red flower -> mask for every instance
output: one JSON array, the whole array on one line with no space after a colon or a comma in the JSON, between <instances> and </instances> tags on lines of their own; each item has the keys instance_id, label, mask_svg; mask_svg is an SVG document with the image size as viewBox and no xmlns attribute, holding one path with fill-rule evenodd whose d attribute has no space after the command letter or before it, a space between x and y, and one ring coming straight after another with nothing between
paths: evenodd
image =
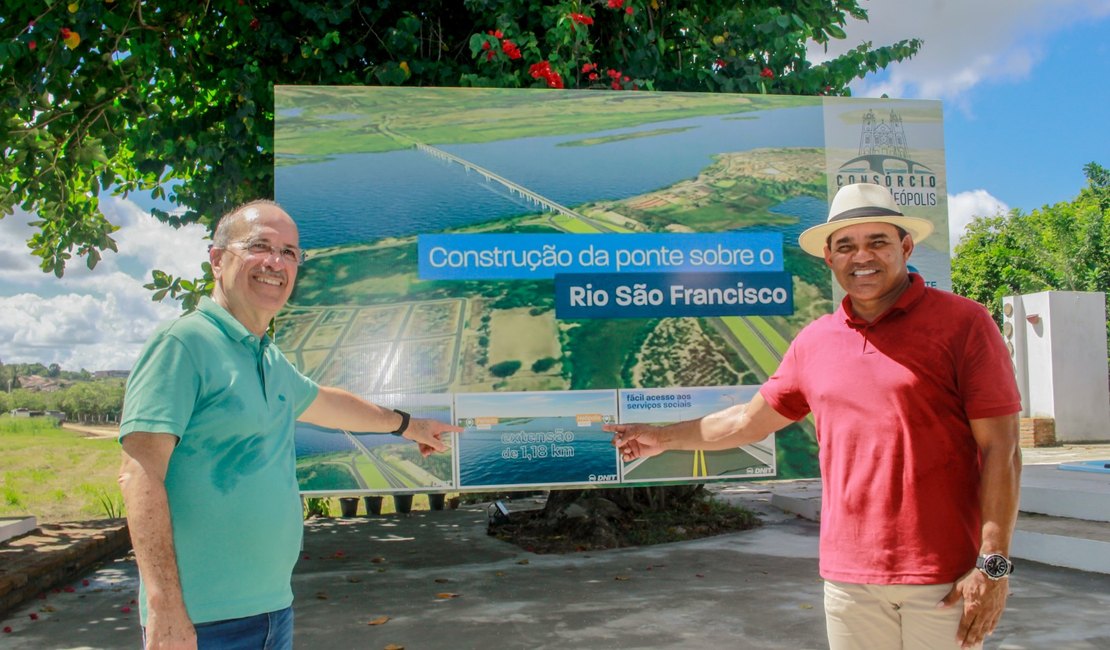
<instances>
[{"instance_id":1,"label":"red flower","mask_svg":"<svg viewBox=\"0 0 1110 650\"><path fill-rule=\"evenodd\" d=\"M29 50L31 51L35 51L37 47L37 45L36 41L32 40L28 43Z\"/></svg>"},{"instance_id":2,"label":"red flower","mask_svg":"<svg viewBox=\"0 0 1110 650\"><path fill-rule=\"evenodd\" d=\"M257 31L261 28L260 21L256 18L252 18L248 26L253 30Z\"/></svg>"},{"instance_id":3,"label":"red flower","mask_svg":"<svg viewBox=\"0 0 1110 650\"><path fill-rule=\"evenodd\" d=\"M5 626L3 629L3 633L10 633L12 632L12 628L9 626Z\"/></svg>"},{"instance_id":4,"label":"red flower","mask_svg":"<svg viewBox=\"0 0 1110 650\"><path fill-rule=\"evenodd\" d=\"M587 26L592 25L594 21L592 17L586 15L581 13L570 13L569 15L573 22Z\"/></svg>"},{"instance_id":5,"label":"red flower","mask_svg":"<svg viewBox=\"0 0 1110 650\"><path fill-rule=\"evenodd\" d=\"M491 51L490 51L488 52L487 53L487 61L491 60L494 58L495 52Z\"/></svg>"},{"instance_id":6,"label":"red flower","mask_svg":"<svg viewBox=\"0 0 1110 650\"><path fill-rule=\"evenodd\" d=\"M581 72L584 74L588 73L597 68L597 63L587 63L582 65Z\"/></svg>"},{"instance_id":7,"label":"red flower","mask_svg":"<svg viewBox=\"0 0 1110 650\"><path fill-rule=\"evenodd\" d=\"M500 39L504 36L501 30L489 30L486 34L493 36L498 39Z\"/></svg>"},{"instance_id":8,"label":"red flower","mask_svg":"<svg viewBox=\"0 0 1110 650\"><path fill-rule=\"evenodd\" d=\"M29 617L31 621L37 621L39 617L37 613L31 613L30 612Z\"/></svg>"},{"instance_id":9,"label":"red flower","mask_svg":"<svg viewBox=\"0 0 1110 650\"><path fill-rule=\"evenodd\" d=\"M517 45L507 38L501 42L502 51L512 60L521 58L521 54Z\"/></svg>"},{"instance_id":10,"label":"red flower","mask_svg":"<svg viewBox=\"0 0 1110 650\"><path fill-rule=\"evenodd\" d=\"M726 67L727 64L725 60L718 58L715 63L718 68L722 68Z\"/></svg>"},{"instance_id":11,"label":"red flower","mask_svg":"<svg viewBox=\"0 0 1110 650\"><path fill-rule=\"evenodd\" d=\"M608 7L611 9L618 9L622 7L624 3L624 0L608 0Z\"/></svg>"},{"instance_id":12,"label":"red flower","mask_svg":"<svg viewBox=\"0 0 1110 650\"><path fill-rule=\"evenodd\" d=\"M610 78L615 80L621 78L621 72L613 69L608 69L606 73Z\"/></svg>"},{"instance_id":13,"label":"red flower","mask_svg":"<svg viewBox=\"0 0 1110 650\"><path fill-rule=\"evenodd\" d=\"M549 62L545 60L531 65L529 68L529 74L534 78L546 77L552 73Z\"/></svg>"},{"instance_id":14,"label":"red flower","mask_svg":"<svg viewBox=\"0 0 1110 650\"><path fill-rule=\"evenodd\" d=\"M764 67L760 73L760 78L770 79L774 78L774 73L769 67Z\"/></svg>"},{"instance_id":15,"label":"red flower","mask_svg":"<svg viewBox=\"0 0 1110 650\"><path fill-rule=\"evenodd\" d=\"M564 82L562 78L558 73L553 71L547 78L547 83L548 87L561 89L564 88Z\"/></svg>"},{"instance_id":16,"label":"red flower","mask_svg":"<svg viewBox=\"0 0 1110 650\"><path fill-rule=\"evenodd\" d=\"M71 34L71 30L68 28L62 28L60 31L60 36L63 40L69 38Z\"/></svg>"},{"instance_id":17,"label":"red flower","mask_svg":"<svg viewBox=\"0 0 1110 650\"><path fill-rule=\"evenodd\" d=\"M622 81L626 82L630 81L630 78L627 76L623 76Z\"/></svg>"},{"instance_id":18,"label":"red flower","mask_svg":"<svg viewBox=\"0 0 1110 650\"><path fill-rule=\"evenodd\" d=\"M626 9L626 14L628 15L632 15L634 14L634 10L632 6L628 6Z\"/></svg>"},{"instance_id":19,"label":"red flower","mask_svg":"<svg viewBox=\"0 0 1110 650\"><path fill-rule=\"evenodd\" d=\"M621 86L619 82L614 80L611 84L611 88L614 90L620 90Z\"/></svg>"},{"instance_id":20,"label":"red flower","mask_svg":"<svg viewBox=\"0 0 1110 650\"><path fill-rule=\"evenodd\" d=\"M589 80L594 81L598 79L598 77L597 73L590 73L588 77Z\"/></svg>"},{"instance_id":21,"label":"red flower","mask_svg":"<svg viewBox=\"0 0 1110 650\"><path fill-rule=\"evenodd\" d=\"M489 50L491 46L489 41L484 41L481 46L482 50Z\"/></svg>"}]
</instances>

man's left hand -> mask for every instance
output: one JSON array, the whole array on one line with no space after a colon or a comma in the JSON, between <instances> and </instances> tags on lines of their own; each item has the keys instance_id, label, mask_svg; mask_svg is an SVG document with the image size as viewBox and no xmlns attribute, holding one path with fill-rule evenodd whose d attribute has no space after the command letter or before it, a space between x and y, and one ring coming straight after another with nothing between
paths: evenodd
<instances>
[{"instance_id":1,"label":"man's left hand","mask_svg":"<svg viewBox=\"0 0 1110 650\"><path fill-rule=\"evenodd\" d=\"M963 600L963 611L956 638L963 648L972 648L981 644L986 637L993 633L1002 615L1009 593L1009 577L998 580L991 580L977 569L973 569L957 582L938 606L950 607Z\"/></svg>"},{"instance_id":2,"label":"man's left hand","mask_svg":"<svg viewBox=\"0 0 1110 650\"><path fill-rule=\"evenodd\" d=\"M422 456L426 457L433 453L448 450L447 444L443 440L443 434L463 432L462 428L431 419L413 418L402 436L417 443Z\"/></svg>"}]
</instances>

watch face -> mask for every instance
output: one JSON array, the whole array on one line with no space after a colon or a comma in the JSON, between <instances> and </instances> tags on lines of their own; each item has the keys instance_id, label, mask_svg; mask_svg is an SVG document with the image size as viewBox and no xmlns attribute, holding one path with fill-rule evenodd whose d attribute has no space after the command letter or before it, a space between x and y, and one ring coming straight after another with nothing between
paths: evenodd
<instances>
[{"instance_id":1,"label":"watch face","mask_svg":"<svg viewBox=\"0 0 1110 650\"><path fill-rule=\"evenodd\" d=\"M989 555L984 559L983 566L984 571L989 577L1000 578L1009 574L1009 561L1004 557L1000 555Z\"/></svg>"}]
</instances>

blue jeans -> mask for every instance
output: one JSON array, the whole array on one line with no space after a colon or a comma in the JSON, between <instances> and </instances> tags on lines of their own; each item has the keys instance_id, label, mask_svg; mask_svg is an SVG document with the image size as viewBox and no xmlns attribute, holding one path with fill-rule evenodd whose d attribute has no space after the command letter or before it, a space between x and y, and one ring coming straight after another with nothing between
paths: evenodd
<instances>
[{"instance_id":1,"label":"blue jeans","mask_svg":"<svg viewBox=\"0 0 1110 650\"><path fill-rule=\"evenodd\" d=\"M292 607L276 611L242 618L195 624L198 650L291 650L293 646L293 627L294 617ZM146 643L144 627L144 648Z\"/></svg>"}]
</instances>

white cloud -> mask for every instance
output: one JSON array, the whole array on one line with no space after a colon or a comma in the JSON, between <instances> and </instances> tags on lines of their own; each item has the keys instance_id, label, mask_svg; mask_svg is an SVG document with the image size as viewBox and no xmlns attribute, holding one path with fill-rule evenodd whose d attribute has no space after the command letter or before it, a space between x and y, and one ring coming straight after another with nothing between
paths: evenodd
<instances>
[{"instance_id":1,"label":"white cloud","mask_svg":"<svg viewBox=\"0 0 1110 650\"><path fill-rule=\"evenodd\" d=\"M979 189L948 196L949 229L950 247L952 251L966 231L967 227L975 217L990 217L1002 214L1006 214L1011 210L1008 206L990 194L985 190Z\"/></svg>"},{"instance_id":2,"label":"white cloud","mask_svg":"<svg viewBox=\"0 0 1110 650\"><path fill-rule=\"evenodd\" d=\"M177 229L166 226L128 200L108 197L101 202L107 219L121 227L113 236L120 252L107 252L95 269L90 271L81 260L71 261L62 279L43 273L25 243L34 231L28 224L34 217L21 211L0 221L0 332L0 360L7 362L59 363L65 369L130 369L143 343L158 323L175 317L180 311L176 302L153 303L150 291L143 287L154 268L190 278L200 274L200 264L207 259L204 227L192 225Z\"/></svg>"},{"instance_id":3,"label":"white cloud","mask_svg":"<svg viewBox=\"0 0 1110 650\"><path fill-rule=\"evenodd\" d=\"M810 49L810 60L821 61L843 53L869 40L875 46L885 46L904 39L919 38L925 42L918 54L908 61L892 64L886 71L851 85L856 96L875 97L885 93L892 97L942 99L968 111L965 93L981 84L1025 78L1043 55L1043 43L1052 33L1077 22L1110 15L1110 0L974 0L921 0L913 2L902 0L866 0L860 4L870 14L867 22L849 20L846 39L831 41L828 52L815 44Z\"/></svg>"}]
</instances>

